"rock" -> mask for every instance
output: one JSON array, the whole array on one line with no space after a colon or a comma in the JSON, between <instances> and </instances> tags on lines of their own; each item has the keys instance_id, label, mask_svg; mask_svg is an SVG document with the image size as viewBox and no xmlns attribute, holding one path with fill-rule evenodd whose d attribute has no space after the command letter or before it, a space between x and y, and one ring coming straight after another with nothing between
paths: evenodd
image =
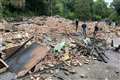
<instances>
[{"instance_id":1,"label":"rock","mask_svg":"<svg viewBox=\"0 0 120 80\"><path fill-rule=\"evenodd\" d=\"M52 70L50 70L50 73L53 74L55 72Z\"/></svg>"},{"instance_id":2,"label":"rock","mask_svg":"<svg viewBox=\"0 0 120 80\"><path fill-rule=\"evenodd\" d=\"M68 71L64 71L65 76L66 75L70 75L70 74Z\"/></svg>"},{"instance_id":3,"label":"rock","mask_svg":"<svg viewBox=\"0 0 120 80\"><path fill-rule=\"evenodd\" d=\"M47 64L48 67L53 67L55 66L51 63Z\"/></svg>"},{"instance_id":4,"label":"rock","mask_svg":"<svg viewBox=\"0 0 120 80\"><path fill-rule=\"evenodd\" d=\"M81 74L80 77L82 78L86 78L88 77L84 74Z\"/></svg>"}]
</instances>

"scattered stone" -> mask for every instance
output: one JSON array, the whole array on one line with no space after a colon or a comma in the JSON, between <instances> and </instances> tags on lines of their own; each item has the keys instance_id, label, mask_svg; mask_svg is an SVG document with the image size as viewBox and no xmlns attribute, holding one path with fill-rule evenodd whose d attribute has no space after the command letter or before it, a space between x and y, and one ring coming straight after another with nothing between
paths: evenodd
<instances>
[{"instance_id":1,"label":"scattered stone","mask_svg":"<svg viewBox=\"0 0 120 80\"><path fill-rule=\"evenodd\" d=\"M81 74L80 77L83 78L87 78L89 77L84 74Z\"/></svg>"}]
</instances>

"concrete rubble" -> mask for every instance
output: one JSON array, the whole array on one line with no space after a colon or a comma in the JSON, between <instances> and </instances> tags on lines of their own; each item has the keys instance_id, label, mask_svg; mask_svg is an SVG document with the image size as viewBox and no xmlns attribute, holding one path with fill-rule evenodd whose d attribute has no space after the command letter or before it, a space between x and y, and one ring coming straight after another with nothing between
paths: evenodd
<instances>
[{"instance_id":1,"label":"concrete rubble","mask_svg":"<svg viewBox=\"0 0 120 80\"><path fill-rule=\"evenodd\" d=\"M62 18L57 16L52 17L48 17L45 16L41 17L24 18L23 21L17 22L14 21L8 22L4 20L0 23L0 71L2 75L1 69L4 67L7 68L4 72L8 71L14 73L16 77L13 77L20 80L75 80L73 79L68 78L68 76L73 74L77 74L77 71L72 67L80 67L82 66L91 64L92 61L97 59L104 62L105 59L105 61L110 59L104 54L105 49L112 47L111 46L112 40L116 38L120 38L120 27L114 28L110 27L106 24L104 23L100 23L99 26L100 29L96 36L95 48L94 49L93 46L93 41L94 22L88 22L87 38L85 40L81 32L75 32L75 26L74 21ZM87 80L88 76L84 74L80 74L80 78L83 78ZM45 77L44 75L49 75L47 74L52 74L52 76ZM0 78L0 80L5 80L4 78ZM80 21L79 26L81 26L82 22L81 23ZM81 27L79 27L79 31L81 31ZM92 51L92 50L96 49L96 52ZM108 80L107 78L103 80ZM32 38L30 37L35 36ZM100 58L102 57L103 59ZM57 79L52 79L55 78Z\"/></svg>"}]
</instances>

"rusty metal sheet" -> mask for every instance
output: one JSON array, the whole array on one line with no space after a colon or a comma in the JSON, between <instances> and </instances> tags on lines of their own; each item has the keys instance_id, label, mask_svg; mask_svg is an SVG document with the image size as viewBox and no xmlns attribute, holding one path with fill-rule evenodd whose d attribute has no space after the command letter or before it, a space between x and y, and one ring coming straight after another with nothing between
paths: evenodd
<instances>
[{"instance_id":1,"label":"rusty metal sheet","mask_svg":"<svg viewBox=\"0 0 120 80\"><path fill-rule=\"evenodd\" d=\"M40 60L44 58L47 54L49 50L47 47L42 47L36 43L34 43L31 45L26 49L12 56L8 59L7 58L6 63L9 65L9 69L11 72L15 72L19 78L20 77L23 76L30 70L39 62L40 62Z\"/></svg>"}]
</instances>

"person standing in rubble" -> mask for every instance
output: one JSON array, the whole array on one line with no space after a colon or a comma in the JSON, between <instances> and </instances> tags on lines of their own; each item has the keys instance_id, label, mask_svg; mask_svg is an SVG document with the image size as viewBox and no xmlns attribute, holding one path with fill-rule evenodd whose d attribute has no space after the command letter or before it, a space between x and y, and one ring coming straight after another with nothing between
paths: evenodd
<instances>
[{"instance_id":1,"label":"person standing in rubble","mask_svg":"<svg viewBox=\"0 0 120 80\"><path fill-rule=\"evenodd\" d=\"M96 35L96 34L99 30L98 26L98 22L95 23L94 31L94 35Z\"/></svg>"},{"instance_id":2,"label":"person standing in rubble","mask_svg":"<svg viewBox=\"0 0 120 80\"><path fill-rule=\"evenodd\" d=\"M77 18L75 22L76 28L76 33L78 31L79 21Z\"/></svg>"},{"instance_id":3,"label":"person standing in rubble","mask_svg":"<svg viewBox=\"0 0 120 80\"><path fill-rule=\"evenodd\" d=\"M3 38L2 40L2 35L0 33L0 59L2 55L2 44Z\"/></svg>"},{"instance_id":4,"label":"person standing in rubble","mask_svg":"<svg viewBox=\"0 0 120 80\"><path fill-rule=\"evenodd\" d=\"M115 28L116 28L116 23L114 22L112 22L112 27Z\"/></svg>"},{"instance_id":5,"label":"person standing in rubble","mask_svg":"<svg viewBox=\"0 0 120 80\"><path fill-rule=\"evenodd\" d=\"M84 22L81 27L82 27L82 33L84 37L86 37L87 27L87 26L86 22Z\"/></svg>"},{"instance_id":6,"label":"person standing in rubble","mask_svg":"<svg viewBox=\"0 0 120 80\"><path fill-rule=\"evenodd\" d=\"M94 28L93 36L94 40L94 44L95 43L96 35L99 30L98 26L98 22L96 22Z\"/></svg>"}]
</instances>

